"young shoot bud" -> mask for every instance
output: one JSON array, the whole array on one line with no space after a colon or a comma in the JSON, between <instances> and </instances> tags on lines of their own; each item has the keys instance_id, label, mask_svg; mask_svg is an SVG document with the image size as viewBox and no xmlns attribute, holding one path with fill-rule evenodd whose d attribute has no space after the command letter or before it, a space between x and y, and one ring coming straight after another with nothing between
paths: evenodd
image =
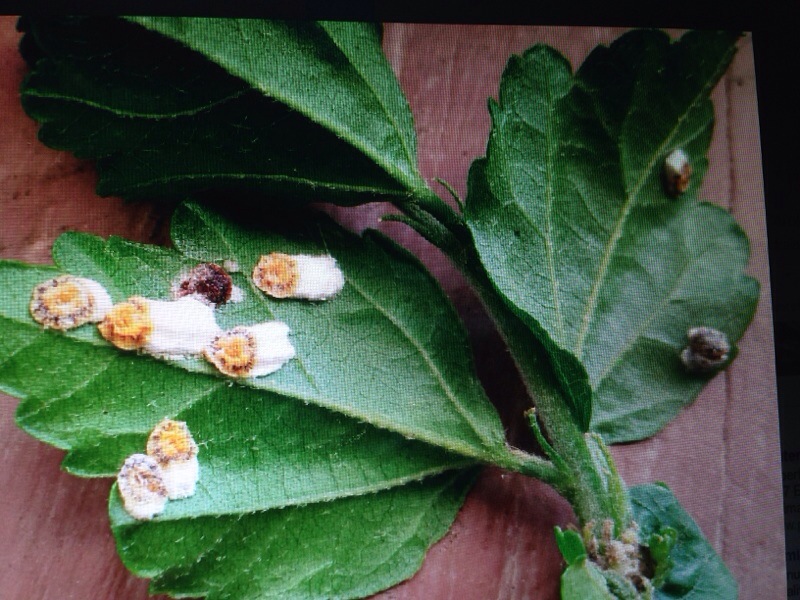
<instances>
[{"instance_id":1,"label":"young shoot bud","mask_svg":"<svg viewBox=\"0 0 800 600\"><path fill-rule=\"evenodd\" d=\"M231 278L224 268L214 263L200 263L189 271L183 274L173 283L172 290L173 299L184 297L193 297L204 303L218 307L230 300L234 286Z\"/></svg>"},{"instance_id":2,"label":"young shoot bud","mask_svg":"<svg viewBox=\"0 0 800 600\"><path fill-rule=\"evenodd\" d=\"M164 418L152 431L147 442L147 455L155 459L161 469L164 482L169 500L185 498L194 495L197 482L199 478L198 448L185 422Z\"/></svg>"},{"instance_id":3,"label":"young shoot bud","mask_svg":"<svg viewBox=\"0 0 800 600\"><path fill-rule=\"evenodd\" d=\"M264 376L278 370L289 360L295 356L295 350L288 337L290 330L285 323L275 321L244 327L240 326L216 336L204 351L205 357L221 372L226 375L239 378Z\"/></svg>"},{"instance_id":4,"label":"young shoot bud","mask_svg":"<svg viewBox=\"0 0 800 600\"><path fill-rule=\"evenodd\" d=\"M722 332L709 327L696 327L690 329L687 333L689 344L681 353L681 360L687 370L691 373L708 373L724 365L728 359L730 348L726 335Z\"/></svg>"},{"instance_id":5,"label":"young shoot bud","mask_svg":"<svg viewBox=\"0 0 800 600\"><path fill-rule=\"evenodd\" d=\"M139 349L157 356L170 357L180 357L188 355L199 355L212 338L221 332L221 328L217 325L212 308L190 296L174 301L152 300L140 297L132 297L128 301L115 305L98 326L102 336L117 347L128 350Z\"/></svg>"},{"instance_id":6,"label":"young shoot bud","mask_svg":"<svg viewBox=\"0 0 800 600\"><path fill-rule=\"evenodd\" d=\"M344 276L333 257L326 255L317 256L303 255L289 255L281 253L272 253L268 255L262 255L254 269L252 277L256 286L270 296L277 298L298 298L312 300L326 300L338 294L344 286Z\"/></svg>"},{"instance_id":7,"label":"young shoot bud","mask_svg":"<svg viewBox=\"0 0 800 600\"><path fill-rule=\"evenodd\" d=\"M662 171L662 177L665 190L669 196L676 197L684 193L688 189L692 172L692 166L686 153L681 149L675 149L666 157Z\"/></svg>"},{"instance_id":8,"label":"young shoot bud","mask_svg":"<svg viewBox=\"0 0 800 600\"><path fill-rule=\"evenodd\" d=\"M30 304L30 312L35 321L47 328L62 330L68 330L90 322L99 322L112 307L112 300L103 286L94 280L68 275L62 275L39 284L34 288Z\"/></svg>"},{"instance_id":9,"label":"young shoot bud","mask_svg":"<svg viewBox=\"0 0 800 600\"><path fill-rule=\"evenodd\" d=\"M134 518L138 520L149 520L163 511L168 499L167 489L164 482L162 470L156 460L144 454L133 454L126 459L117 477L118 488L125 510Z\"/></svg>"}]
</instances>

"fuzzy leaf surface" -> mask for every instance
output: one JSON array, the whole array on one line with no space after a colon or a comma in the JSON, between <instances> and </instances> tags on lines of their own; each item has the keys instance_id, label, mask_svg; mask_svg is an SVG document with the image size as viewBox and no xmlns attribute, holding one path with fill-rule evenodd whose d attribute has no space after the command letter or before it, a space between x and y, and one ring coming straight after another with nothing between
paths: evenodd
<instances>
[{"instance_id":1,"label":"fuzzy leaf surface","mask_svg":"<svg viewBox=\"0 0 800 600\"><path fill-rule=\"evenodd\" d=\"M165 373L160 378L184 378L207 393L211 387L262 392L329 409L352 418L480 460L500 460L507 455L502 424L475 377L465 330L439 287L412 256L377 233L359 238L326 221L283 219L283 232L267 233L236 223L195 204L181 205L173 217L173 250L76 233L63 234L53 247L56 269L4 263L3 281L18 291L2 310L6 349L0 379L5 391L29 399L20 406L20 421L53 436L58 429L53 412L33 403L58 401L95 384L88 397L103 397L98 392L117 380L141 387L143 376L123 376L115 371L144 363L146 369ZM178 274L200 261L236 261L243 272L231 274L245 298L217 309L217 321L223 329L277 319L288 324L298 356L271 376L233 381L220 376L211 365L200 359L162 361L112 348L91 325L63 334L40 329L28 312L29 295L35 284L61 271L99 280L117 303L133 295L166 299ZM339 295L326 302L271 299L255 287L249 276L260 255L278 250L292 254L333 254L344 274L347 283ZM75 406L63 410L66 429L86 430L87 422L70 423ZM172 399L173 404L150 407L150 415L174 413L181 401ZM96 366L85 372L81 367L83 354L97 357ZM46 368L33 365L51 365L70 374L53 378ZM158 398L165 383L155 382L152 391ZM64 352L72 353L69 360L57 359ZM273 214L274 223L280 228L281 217ZM104 427L92 424L100 434Z\"/></svg>"},{"instance_id":2,"label":"fuzzy leaf surface","mask_svg":"<svg viewBox=\"0 0 800 600\"><path fill-rule=\"evenodd\" d=\"M127 455L143 451L149 431L165 416L185 421L198 442L201 477L194 497L173 502L152 522L135 522L121 509L115 489L110 498L111 517L122 560L138 575L156 578L154 588L179 595L199 594L214 598L305 598L358 597L376 592L414 574L429 546L446 532L474 477L475 460L501 461L508 457L501 424L473 373L465 332L440 288L413 257L379 235L353 236L326 220L282 223L290 234L252 230L191 203L180 207L173 217L174 250L77 233L63 234L53 247L54 267L27 265L12 261L0 262L0 282L7 291L0 308L0 389L22 399L17 410L17 423L34 436L67 451L64 468L83 476L113 476ZM216 317L222 328L277 319L289 323L298 357L270 376L242 382L221 377L201 359L161 360L111 347L90 324L65 333L42 329L29 315L30 292L36 284L64 272L98 280L117 302L133 295L167 299L175 277L200 260L236 260L243 272L231 274L244 299L219 308ZM250 283L250 273L260 254L272 251L334 255L347 278L343 292L324 303L270 299Z\"/></svg>"},{"instance_id":3,"label":"fuzzy leaf surface","mask_svg":"<svg viewBox=\"0 0 800 600\"><path fill-rule=\"evenodd\" d=\"M355 204L381 197L398 197L426 187L416 170L416 144L410 109L382 52L377 28L363 24L286 23L247 19L137 18L138 23L108 18L27 18L20 22L26 33L19 48L33 68L22 87L23 107L41 125L39 139L53 148L68 150L80 158L97 159L98 193L129 198L171 196L219 188L263 192L303 201L323 199L342 204Z\"/></svg>"},{"instance_id":4,"label":"fuzzy leaf surface","mask_svg":"<svg viewBox=\"0 0 800 600\"><path fill-rule=\"evenodd\" d=\"M615 600L615 596L610 592L604 578L599 569L588 560L585 555L574 563L568 566L561 577L561 600Z\"/></svg>"},{"instance_id":5,"label":"fuzzy leaf surface","mask_svg":"<svg viewBox=\"0 0 800 600\"><path fill-rule=\"evenodd\" d=\"M180 520L168 519L145 523L132 520L120 505L117 494L112 492L109 509L112 526L122 560L133 571L153 579L150 591L181 596L203 596L210 600L317 600L365 597L409 577L419 568L427 548L448 530L475 475L469 471L446 474L368 495L243 515L209 516Z\"/></svg>"},{"instance_id":6,"label":"fuzzy leaf surface","mask_svg":"<svg viewBox=\"0 0 800 600\"><path fill-rule=\"evenodd\" d=\"M702 598L706 600L728 600L738 597L738 587L730 572L691 517L681 506L670 490L663 484L648 484L631 487L629 491L634 518L640 526L640 539L645 540L666 528L671 528L677 532L677 539L668 556L674 563L667 574L664 582L656 591L655 597L660 600L675 600L679 598Z\"/></svg>"},{"instance_id":7,"label":"fuzzy leaf surface","mask_svg":"<svg viewBox=\"0 0 800 600\"><path fill-rule=\"evenodd\" d=\"M574 76L567 60L553 49L539 45L510 60L502 78L498 102L490 101L492 124L486 157L472 164L466 216L483 264L499 291L549 349L555 365L572 396L580 420L611 443L641 439L656 433L695 397L713 374L689 375L679 359L689 328L702 325L720 329L733 343L741 337L754 312L758 296L757 282L743 274L750 253L746 236L726 211L696 199L707 165L706 155L713 126L713 108L708 96L734 54L735 34L693 31L674 43L663 33L637 30L621 37L610 46L595 49ZM660 177L666 155L681 147L690 158L693 171L688 191L676 199L666 194Z\"/></svg>"}]
</instances>

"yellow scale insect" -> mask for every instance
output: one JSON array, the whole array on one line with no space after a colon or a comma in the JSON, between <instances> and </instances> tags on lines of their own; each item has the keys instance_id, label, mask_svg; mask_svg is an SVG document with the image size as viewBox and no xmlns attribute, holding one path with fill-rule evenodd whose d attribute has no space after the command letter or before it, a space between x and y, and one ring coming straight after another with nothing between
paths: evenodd
<instances>
[{"instance_id":1,"label":"yellow scale insect","mask_svg":"<svg viewBox=\"0 0 800 600\"><path fill-rule=\"evenodd\" d=\"M254 285L267 294L276 298L296 298L312 300L326 300L338 294L344 286L344 277L334 258L328 255L313 256L309 255L291 255L275 252L261 256L253 271L252 277Z\"/></svg>"},{"instance_id":2,"label":"yellow scale insect","mask_svg":"<svg viewBox=\"0 0 800 600\"><path fill-rule=\"evenodd\" d=\"M191 296L187 296L174 301L152 300L136 296L113 306L98 327L102 336L117 347L127 350L141 349L155 356L172 357L178 358L189 355L200 355L211 339L222 331L215 321L213 308Z\"/></svg>"},{"instance_id":3,"label":"yellow scale insect","mask_svg":"<svg viewBox=\"0 0 800 600\"><path fill-rule=\"evenodd\" d=\"M126 459L117 477L118 490L125 509L133 518L140 520L149 520L163 511L168 500L184 499L194 495L200 471L197 457L198 448L185 422L166 418L157 424L149 436L146 447L147 454L136 453Z\"/></svg>"},{"instance_id":4,"label":"yellow scale insect","mask_svg":"<svg viewBox=\"0 0 800 600\"><path fill-rule=\"evenodd\" d=\"M103 286L94 280L68 275L61 275L35 286L30 303L30 312L35 321L47 328L66 330L74 328L90 322L97 322L103 319L112 306L111 298Z\"/></svg>"},{"instance_id":5,"label":"yellow scale insect","mask_svg":"<svg viewBox=\"0 0 800 600\"><path fill-rule=\"evenodd\" d=\"M223 374L233 377L257 377L269 374L281 368L284 364L295 356L295 350L288 336L291 330L284 322L272 321L249 326L236 327L215 337L204 351L205 357Z\"/></svg>"}]
</instances>

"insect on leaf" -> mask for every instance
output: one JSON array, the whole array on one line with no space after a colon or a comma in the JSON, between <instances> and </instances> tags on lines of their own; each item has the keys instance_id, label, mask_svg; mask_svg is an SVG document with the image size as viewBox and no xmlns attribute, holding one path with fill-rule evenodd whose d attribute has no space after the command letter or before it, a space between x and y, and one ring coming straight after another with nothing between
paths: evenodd
<instances>
[{"instance_id":1,"label":"insect on leaf","mask_svg":"<svg viewBox=\"0 0 800 600\"><path fill-rule=\"evenodd\" d=\"M680 359L690 327L707 326L723 331L732 343L739 339L753 315L758 297L758 283L743 274L749 255L747 238L726 210L697 200L713 124L713 108L708 96L734 55L736 34L694 31L673 42L661 32L637 31L622 36L609 47L595 48L575 75L564 57L541 44L510 60L502 78L498 102L490 101L492 125L486 156L472 165L466 216L481 259L498 290L550 350L557 370L572 393L575 409L581 420L611 443L641 439L656 433L699 393L713 373L688 373ZM661 179L666 158L677 148L689 157L692 173L684 194L670 194Z\"/></svg>"},{"instance_id":2,"label":"insect on leaf","mask_svg":"<svg viewBox=\"0 0 800 600\"><path fill-rule=\"evenodd\" d=\"M0 389L23 399L16 412L19 425L34 436L67 451L64 467L83 476L113 476L128 455L143 451L150 431L164 416L186 422L199 446L200 479L193 497L172 502L151 522L135 521L123 511L115 487L110 502L112 522L122 560L138 575L155 578L154 589L219 598L232 597L320 598L366 596L412 575L428 547L446 532L476 473L468 467L507 456L502 427L473 372L465 333L440 288L414 258L379 235L353 236L326 220L285 223L286 230L267 233L250 229L191 203L178 209L173 220L174 250L77 233L62 234L52 249L56 267L33 266L11 261L0 263L0 283L13 291L0 308ZM64 332L44 329L30 317L30 293L37 284L65 272L99 281L117 303L133 295L166 299L176 278L200 260L242 265L232 276L243 298L216 309L216 320L224 328L278 319L290 325L297 357L270 376L233 381L198 358L164 360L112 347L91 324ZM270 299L252 284L249 276L260 254L278 250L291 253L332 253L345 275L344 290L325 302Z\"/></svg>"}]
</instances>

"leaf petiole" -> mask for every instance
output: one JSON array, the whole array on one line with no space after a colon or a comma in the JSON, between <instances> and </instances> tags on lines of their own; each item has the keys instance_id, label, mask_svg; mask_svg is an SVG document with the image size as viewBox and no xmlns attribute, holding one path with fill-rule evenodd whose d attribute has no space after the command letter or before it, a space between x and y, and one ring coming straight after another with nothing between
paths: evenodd
<instances>
[{"instance_id":1,"label":"leaf petiole","mask_svg":"<svg viewBox=\"0 0 800 600\"><path fill-rule=\"evenodd\" d=\"M493 463L494 465L538 479L558 489L562 488L566 483L566 472L550 461L537 456L509 446L506 458L498 458Z\"/></svg>"},{"instance_id":2,"label":"leaf petiole","mask_svg":"<svg viewBox=\"0 0 800 600\"><path fill-rule=\"evenodd\" d=\"M461 213L464 213L465 206L463 201L454 188L450 183L443 179L438 177L434 180L444 187L450 194L453 198L457 204Z\"/></svg>"}]
</instances>

